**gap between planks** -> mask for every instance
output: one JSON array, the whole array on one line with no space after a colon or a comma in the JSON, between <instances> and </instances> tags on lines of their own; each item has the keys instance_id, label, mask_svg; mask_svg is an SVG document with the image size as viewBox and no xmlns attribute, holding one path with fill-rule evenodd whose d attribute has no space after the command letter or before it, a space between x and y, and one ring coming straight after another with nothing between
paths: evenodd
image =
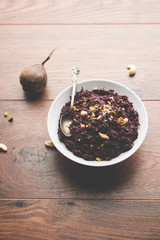
<instances>
[{"instance_id":1,"label":"gap between planks","mask_svg":"<svg viewBox=\"0 0 160 240\"><path fill-rule=\"evenodd\" d=\"M151 23L148 22L144 23L125 23L121 22L123 23L0 23L0 26L9 25L7 26L12 26L16 25L14 26L21 25L19 26L23 25L28 26L26 25L30 26L29 25L35 26L33 25L37 26L35 25L49 25L64 26L62 25L68 26L66 25L70 26L74 26L78 25L82 26L87 25L85 26L89 25L87 26L94 25L101 25L105 26L106 24L106 26L111 25L158 25L160 24L159 22Z\"/></svg>"},{"instance_id":2,"label":"gap between planks","mask_svg":"<svg viewBox=\"0 0 160 240\"><path fill-rule=\"evenodd\" d=\"M29 100L23 99L0 99L0 101L27 101ZM147 102L148 101L152 101L150 102L155 101L160 101L160 99L141 99L141 101ZM41 99L43 100L39 100L40 101L53 101L56 99ZM37 101L38 101L38 100L37 100Z\"/></svg>"},{"instance_id":3,"label":"gap between planks","mask_svg":"<svg viewBox=\"0 0 160 240\"><path fill-rule=\"evenodd\" d=\"M126 202L124 201L128 202L132 201L133 202L141 202L139 201L148 202L159 202L160 200L160 199L107 199L101 198L97 199L93 198L12 198L14 199L10 198L5 199L7 198L0 198L0 201L18 201L35 200L56 200L54 201L61 200L78 201L105 201L122 202Z\"/></svg>"}]
</instances>

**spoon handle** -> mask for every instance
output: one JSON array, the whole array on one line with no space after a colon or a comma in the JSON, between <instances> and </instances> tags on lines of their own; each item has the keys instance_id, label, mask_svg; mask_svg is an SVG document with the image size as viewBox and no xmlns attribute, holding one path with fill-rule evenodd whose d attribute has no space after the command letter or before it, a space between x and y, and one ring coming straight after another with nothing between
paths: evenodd
<instances>
[{"instance_id":1,"label":"spoon handle","mask_svg":"<svg viewBox=\"0 0 160 240\"><path fill-rule=\"evenodd\" d=\"M73 107L75 94L76 90L77 80L77 75L79 74L80 70L76 67L72 67L72 77L73 75L72 82L72 92L71 103L70 107L72 110Z\"/></svg>"}]
</instances>

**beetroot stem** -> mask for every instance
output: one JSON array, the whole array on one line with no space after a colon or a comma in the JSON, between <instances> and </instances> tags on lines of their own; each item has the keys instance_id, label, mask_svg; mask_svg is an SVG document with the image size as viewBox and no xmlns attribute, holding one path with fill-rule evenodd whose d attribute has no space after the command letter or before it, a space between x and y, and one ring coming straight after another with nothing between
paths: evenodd
<instances>
[{"instance_id":1,"label":"beetroot stem","mask_svg":"<svg viewBox=\"0 0 160 240\"><path fill-rule=\"evenodd\" d=\"M49 55L42 63L43 66L51 57L53 53L56 49L56 47Z\"/></svg>"}]
</instances>

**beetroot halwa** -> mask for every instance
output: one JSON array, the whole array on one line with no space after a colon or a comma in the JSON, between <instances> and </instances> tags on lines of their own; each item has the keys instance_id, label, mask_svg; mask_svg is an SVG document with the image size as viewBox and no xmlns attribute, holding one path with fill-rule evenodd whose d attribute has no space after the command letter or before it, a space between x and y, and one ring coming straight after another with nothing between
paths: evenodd
<instances>
[{"instance_id":1,"label":"beetroot halwa","mask_svg":"<svg viewBox=\"0 0 160 240\"><path fill-rule=\"evenodd\" d=\"M124 95L120 96L112 90L107 91L103 89L98 89L96 86L93 91L83 90L76 92L74 106L71 113L73 121L69 127L71 133L71 137L67 137L62 133L59 123L58 134L59 138L67 147L71 151L76 155L87 160L98 160L96 161L110 160L123 152L127 151L133 147L134 141L138 136L139 117L137 111L134 110L133 105L128 99L128 97ZM61 116L70 109L70 101L65 104L66 105L62 108L60 116Z\"/></svg>"}]
</instances>

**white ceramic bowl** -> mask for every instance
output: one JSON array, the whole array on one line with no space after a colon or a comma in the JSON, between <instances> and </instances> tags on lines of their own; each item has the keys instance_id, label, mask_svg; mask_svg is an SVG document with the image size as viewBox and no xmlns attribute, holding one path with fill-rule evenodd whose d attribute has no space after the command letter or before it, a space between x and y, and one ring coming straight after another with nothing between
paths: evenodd
<instances>
[{"instance_id":1,"label":"white ceramic bowl","mask_svg":"<svg viewBox=\"0 0 160 240\"><path fill-rule=\"evenodd\" d=\"M70 151L67 148L64 143L60 142L58 136L57 132L58 128L58 123L61 110L67 101L68 102L71 95L72 86L67 88L58 95L52 104L49 110L47 122L48 129L49 135L53 143L58 150L65 156L71 160L78 163L89 166L93 166L98 167L103 166L107 166L115 164L121 162L129 157L139 148L143 141L146 135L148 126L148 118L146 110L144 105L138 96L131 90L127 87L119 83L110 80L100 79L93 79L89 80L82 81L77 84L77 91L79 91L83 88L85 90L92 90L94 86L98 86L99 89L103 88L106 90L112 89L120 95L126 95L133 104L134 108L139 114L139 118L140 126L138 132L138 138L135 140L133 148L126 152L122 153L118 156L114 158L109 161L100 161L102 162L94 161L88 161L79 157L75 155Z\"/></svg>"}]
</instances>

